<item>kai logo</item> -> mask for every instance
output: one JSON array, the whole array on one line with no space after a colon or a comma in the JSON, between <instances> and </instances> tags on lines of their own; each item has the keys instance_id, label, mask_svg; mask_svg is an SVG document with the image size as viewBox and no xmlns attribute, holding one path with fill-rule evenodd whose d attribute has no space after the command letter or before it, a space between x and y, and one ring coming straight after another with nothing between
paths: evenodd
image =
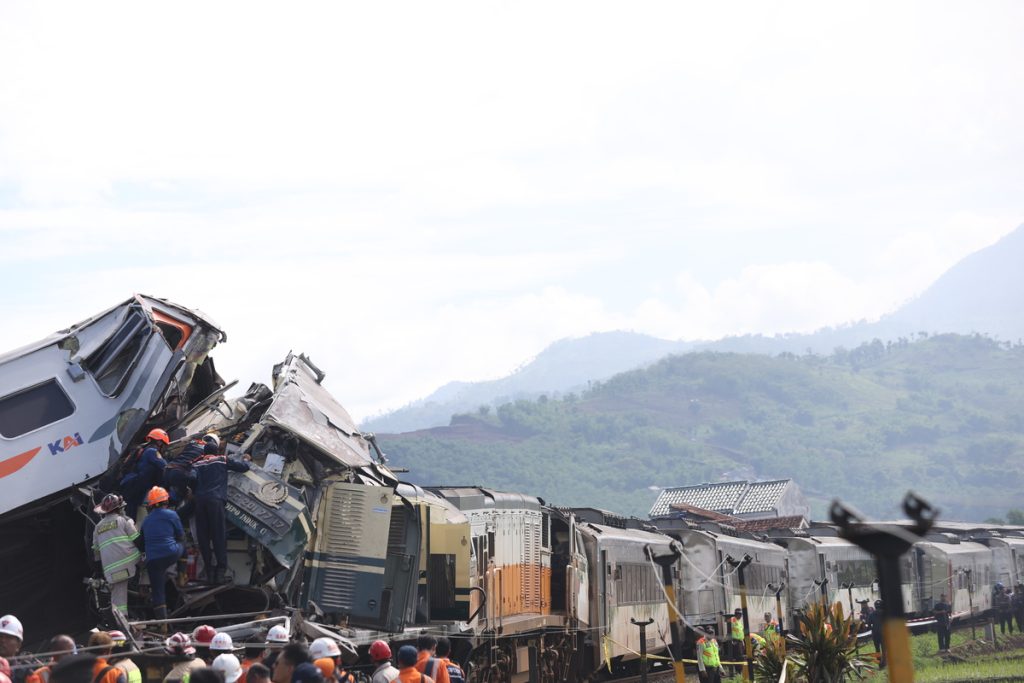
<instances>
[{"instance_id":1,"label":"kai logo","mask_svg":"<svg viewBox=\"0 0 1024 683\"><path fill-rule=\"evenodd\" d=\"M47 443L51 455L54 455L65 452L73 448L85 444L79 433L76 432L73 436L66 436L51 443Z\"/></svg>"}]
</instances>

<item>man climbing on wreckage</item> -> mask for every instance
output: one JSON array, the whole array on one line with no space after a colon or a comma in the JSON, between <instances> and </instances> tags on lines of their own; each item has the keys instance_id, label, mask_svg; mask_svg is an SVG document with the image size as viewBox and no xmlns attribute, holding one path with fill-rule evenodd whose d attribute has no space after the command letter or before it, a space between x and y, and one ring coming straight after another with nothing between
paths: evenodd
<instances>
[{"instance_id":1,"label":"man climbing on wreckage","mask_svg":"<svg viewBox=\"0 0 1024 683\"><path fill-rule=\"evenodd\" d=\"M227 565L226 548L226 511L228 471L245 472L250 469L251 456L247 454L240 460L235 460L219 453L219 445L215 442L207 442L204 448L205 456L193 464L196 482L194 493L197 543L203 560L205 578L215 583L224 583Z\"/></svg>"},{"instance_id":2,"label":"man climbing on wreckage","mask_svg":"<svg viewBox=\"0 0 1024 683\"><path fill-rule=\"evenodd\" d=\"M119 487L126 504L126 514L135 521L140 506L151 488L161 484L166 463L162 455L162 448L170 443L169 436L165 430L157 428L150 431L145 444L131 454L126 463L124 474L119 483Z\"/></svg>"}]
</instances>

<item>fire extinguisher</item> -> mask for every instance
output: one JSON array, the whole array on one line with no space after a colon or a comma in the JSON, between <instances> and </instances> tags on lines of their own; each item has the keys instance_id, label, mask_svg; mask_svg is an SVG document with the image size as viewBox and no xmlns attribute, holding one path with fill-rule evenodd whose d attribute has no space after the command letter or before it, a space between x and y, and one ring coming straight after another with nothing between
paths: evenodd
<instances>
[{"instance_id":1,"label":"fire extinguisher","mask_svg":"<svg viewBox=\"0 0 1024 683\"><path fill-rule=\"evenodd\" d=\"M194 546L190 546L187 550L186 569L186 573L190 581L196 580L198 576L198 560L199 554L197 548Z\"/></svg>"}]
</instances>

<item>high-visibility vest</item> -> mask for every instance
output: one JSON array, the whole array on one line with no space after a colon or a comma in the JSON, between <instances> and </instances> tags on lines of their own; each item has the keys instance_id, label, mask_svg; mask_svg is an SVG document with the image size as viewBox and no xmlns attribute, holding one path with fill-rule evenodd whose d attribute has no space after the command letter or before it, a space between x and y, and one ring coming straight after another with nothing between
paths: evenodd
<instances>
[{"instance_id":1,"label":"high-visibility vest","mask_svg":"<svg viewBox=\"0 0 1024 683\"><path fill-rule=\"evenodd\" d=\"M744 636L743 622L735 617L730 618L730 624L731 636L737 640L742 640Z\"/></svg>"},{"instance_id":2,"label":"high-visibility vest","mask_svg":"<svg viewBox=\"0 0 1024 683\"><path fill-rule=\"evenodd\" d=\"M719 650L717 641L713 640L709 640L703 637L698 642L698 646L700 650L700 655L703 662L706 667L710 666L719 667L720 663Z\"/></svg>"},{"instance_id":3,"label":"high-visibility vest","mask_svg":"<svg viewBox=\"0 0 1024 683\"><path fill-rule=\"evenodd\" d=\"M129 659L123 659L115 664L116 667L124 672L128 683L142 683L142 676L141 671L135 663Z\"/></svg>"}]
</instances>

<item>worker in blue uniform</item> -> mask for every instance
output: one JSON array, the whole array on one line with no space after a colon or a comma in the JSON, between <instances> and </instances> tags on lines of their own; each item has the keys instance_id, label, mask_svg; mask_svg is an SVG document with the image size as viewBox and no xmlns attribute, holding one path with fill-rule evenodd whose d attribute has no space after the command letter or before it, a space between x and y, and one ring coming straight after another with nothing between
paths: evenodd
<instances>
[{"instance_id":1,"label":"worker in blue uniform","mask_svg":"<svg viewBox=\"0 0 1024 683\"><path fill-rule=\"evenodd\" d=\"M235 460L218 453L218 445L209 441L205 447L205 456L193 464L195 479L194 499L197 543L204 563L205 578L215 583L224 583L227 562L226 551L226 511L228 471L245 472L250 469L250 456L245 455L242 460Z\"/></svg>"}]
</instances>

